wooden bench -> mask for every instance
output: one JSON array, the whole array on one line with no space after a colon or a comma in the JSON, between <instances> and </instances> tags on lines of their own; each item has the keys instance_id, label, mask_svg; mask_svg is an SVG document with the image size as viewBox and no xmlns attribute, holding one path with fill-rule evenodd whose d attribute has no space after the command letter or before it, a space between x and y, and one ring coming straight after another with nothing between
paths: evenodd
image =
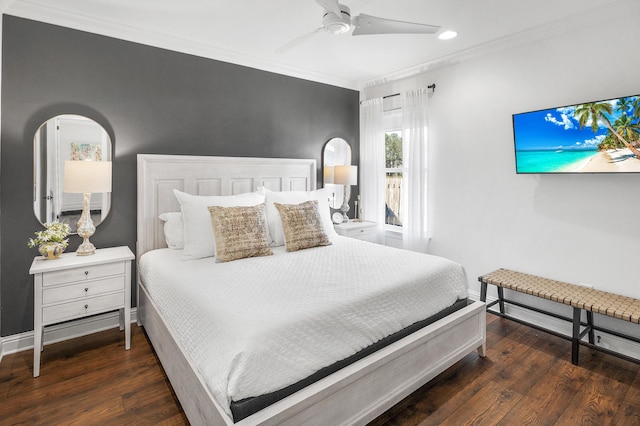
<instances>
[{"instance_id":1,"label":"wooden bench","mask_svg":"<svg viewBox=\"0 0 640 426\"><path fill-rule=\"evenodd\" d=\"M640 339L614 331L595 326L592 313L596 313L638 324L640 323L640 300L603 291L505 269L499 269L478 278L481 284L481 301L486 302L488 284L496 285L498 292L498 299L486 305L488 309L495 304L499 304L499 315L511 319L548 331L543 328L512 317L505 314L505 303L507 303L572 322L573 326L572 337L572 363L577 366L579 354L579 346L582 342L583 337L588 334L589 346L601 350L602 348L594 345L594 331L598 330L616 336L640 343ZM569 318L511 300L507 300L504 296L504 288L572 306L573 310L573 318ZM587 323L582 322L581 315L583 309L586 313ZM635 363L640 361L632 359Z\"/></svg>"}]
</instances>

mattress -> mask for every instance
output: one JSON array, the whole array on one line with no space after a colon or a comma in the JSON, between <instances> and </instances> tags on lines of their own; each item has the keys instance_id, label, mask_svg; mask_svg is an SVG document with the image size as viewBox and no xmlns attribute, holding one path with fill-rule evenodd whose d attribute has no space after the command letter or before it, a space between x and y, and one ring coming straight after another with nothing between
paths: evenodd
<instances>
[{"instance_id":1,"label":"mattress","mask_svg":"<svg viewBox=\"0 0 640 426\"><path fill-rule=\"evenodd\" d=\"M472 302L467 299L462 299L457 301L449 307L423 320L417 322L365 348L353 355L321 369L305 379L274 392L238 401L232 401L230 408L232 413L234 422L237 422L306 387L373 353L439 320L467 306Z\"/></svg>"},{"instance_id":2,"label":"mattress","mask_svg":"<svg viewBox=\"0 0 640 426\"><path fill-rule=\"evenodd\" d=\"M217 402L231 415L230 403L274 392L296 383L341 360L348 358L379 341L441 311L467 296L467 280L463 267L449 260L337 236L332 238L332 245L289 253L277 247L273 256L243 259L225 263L216 263L214 258L184 261L179 250L159 249L141 256L139 269L141 281L174 338L190 358Z\"/></svg>"}]
</instances>

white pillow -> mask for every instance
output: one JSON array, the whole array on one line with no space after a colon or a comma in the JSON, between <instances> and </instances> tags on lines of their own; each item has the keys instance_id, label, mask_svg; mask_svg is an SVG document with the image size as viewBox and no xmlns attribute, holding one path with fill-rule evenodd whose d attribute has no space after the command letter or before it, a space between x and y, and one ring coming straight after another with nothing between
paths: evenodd
<instances>
[{"instance_id":1,"label":"white pillow","mask_svg":"<svg viewBox=\"0 0 640 426\"><path fill-rule=\"evenodd\" d=\"M207 257L215 256L215 242L210 213L208 209L209 206L234 207L237 206L254 206L262 203L266 200L264 196L256 192L227 196L197 196L182 192L174 189L174 193L181 207L184 224L184 240L183 259L197 259Z\"/></svg>"},{"instance_id":2,"label":"white pillow","mask_svg":"<svg viewBox=\"0 0 640 426\"><path fill-rule=\"evenodd\" d=\"M309 192L305 191L291 191L275 192L262 187L259 192L263 192L266 198L266 212L269 230L272 241L272 246L281 246L285 244L283 229L279 213L277 209L274 205L274 201L281 204L297 204L311 200L318 200L318 210L319 210L326 235L330 237L337 235L333 227L328 199L328 193L325 188Z\"/></svg>"},{"instance_id":3,"label":"white pillow","mask_svg":"<svg viewBox=\"0 0 640 426\"><path fill-rule=\"evenodd\" d=\"M181 212L168 212L160 215L158 218L164 222L164 232L165 238L168 248L173 249L184 249L184 225Z\"/></svg>"}]
</instances>

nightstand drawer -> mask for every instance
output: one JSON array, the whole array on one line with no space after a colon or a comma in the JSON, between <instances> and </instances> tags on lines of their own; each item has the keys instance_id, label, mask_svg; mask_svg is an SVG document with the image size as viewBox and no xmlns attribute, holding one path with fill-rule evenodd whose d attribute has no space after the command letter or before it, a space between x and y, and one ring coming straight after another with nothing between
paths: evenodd
<instances>
[{"instance_id":1,"label":"nightstand drawer","mask_svg":"<svg viewBox=\"0 0 640 426\"><path fill-rule=\"evenodd\" d=\"M101 296L55 305L44 307L42 309L42 320L43 324L51 323L77 318L83 316L121 308L124 306L125 292L118 293Z\"/></svg>"},{"instance_id":2,"label":"nightstand drawer","mask_svg":"<svg viewBox=\"0 0 640 426\"><path fill-rule=\"evenodd\" d=\"M51 287L43 289L42 302L45 305L53 303L90 297L102 294L125 289L125 276L121 275L100 280L93 281L64 286Z\"/></svg>"},{"instance_id":3,"label":"nightstand drawer","mask_svg":"<svg viewBox=\"0 0 640 426\"><path fill-rule=\"evenodd\" d=\"M346 230L344 236L355 238L363 237L373 235L375 234L376 230L375 226L371 226L367 227L361 227L357 228L349 229Z\"/></svg>"},{"instance_id":4,"label":"nightstand drawer","mask_svg":"<svg viewBox=\"0 0 640 426\"><path fill-rule=\"evenodd\" d=\"M43 286L49 286L64 283L68 283L91 280L125 273L125 262L115 262L113 263L101 264L78 268L67 269L58 271L48 272L43 274Z\"/></svg>"},{"instance_id":5,"label":"nightstand drawer","mask_svg":"<svg viewBox=\"0 0 640 426\"><path fill-rule=\"evenodd\" d=\"M351 221L334 225L334 228L339 235L346 237L367 241L372 242L376 242L377 238L377 227L375 222L367 221Z\"/></svg>"}]
</instances>

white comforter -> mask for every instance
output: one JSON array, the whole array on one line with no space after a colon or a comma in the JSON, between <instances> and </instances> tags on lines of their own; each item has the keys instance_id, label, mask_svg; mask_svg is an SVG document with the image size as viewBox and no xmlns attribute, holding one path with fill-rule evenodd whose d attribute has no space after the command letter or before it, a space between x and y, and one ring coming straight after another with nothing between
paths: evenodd
<instances>
[{"instance_id":1,"label":"white comforter","mask_svg":"<svg viewBox=\"0 0 640 426\"><path fill-rule=\"evenodd\" d=\"M229 403L281 389L310 375L321 368L352 355L382 338L430 316L451 305L458 299L467 297L467 282L464 270L460 265L443 258L405 251L343 237L332 237L333 245L288 253L278 247L273 256L246 259L216 264L214 258L183 261L179 250L162 249L146 253L139 262L142 281L172 333L191 357L215 398L230 414Z\"/></svg>"}]
</instances>

